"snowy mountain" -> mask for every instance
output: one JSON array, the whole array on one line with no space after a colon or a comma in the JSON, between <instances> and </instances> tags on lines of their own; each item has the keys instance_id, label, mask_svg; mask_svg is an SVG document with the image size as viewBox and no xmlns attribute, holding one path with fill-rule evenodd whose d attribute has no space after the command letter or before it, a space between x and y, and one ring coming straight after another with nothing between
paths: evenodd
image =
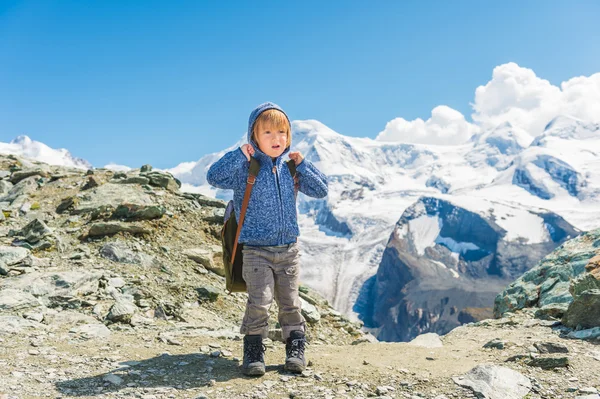
<instances>
[{"instance_id":1,"label":"snowy mountain","mask_svg":"<svg viewBox=\"0 0 600 399\"><path fill-rule=\"evenodd\" d=\"M536 253L540 258L562 240L551 240L552 222L546 228L539 213L553 220L564 218L569 235L600 226L600 141L598 126L565 116L560 116L551 121L541 135L534 138L523 130L505 123L477 134L466 144L442 146L383 142L366 138L345 137L315 120L293 121L293 150L300 151L329 177L330 194L322 201L299 195L303 273L304 283L320 291L341 311L354 316L353 307L365 282L376 274L390 240L390 235L405 211L422 197L442 199L479 215L486 221L493 217L502 230L502 241L517 243L552 243ZM188 189L224 199L230 198L230 192L217 190L205 184L206 171L225 151L203 157L197 163L186 163L170 170ZM414 244L424 249L439 246L444 239L462 242L451 235L438 238L426 234ZM441 262L450 270L456 265ZM227 150L233 149L243 143L243 139Z\"/></svg>"},{"instance_id":2,"label":"snowy mountain","mask_svg":"<svg viewBox=\"0 0 600 399\"><path fill-rule=\"evenodd\" d=\"M91 168L91 164L85 160L74 157L65 149L54 149L41 142L31 140L27 135L21 135L12 140L10 143L0 143L0 153L19 155L28 158L54 165L58 165L86 169Z\"/></svg>"},{"instance_id":3,"label":"snowy mountain","mask_svg":"<svg viewBox=\"0 0 600 399\"><path fill-rule=\"evenodd\" d=\"M393 230L376 275L367 280L354 307L367 327L383 341L407 341L424 332L446 333L462 323L463 311L468 308L491 317L491 304L499 291L537 263L541 258L563 242L581 233L555 213L540 209L528 208L468 197L444 196L444 198L423 197L405 211Z\"/></svg>"}]
</instances>

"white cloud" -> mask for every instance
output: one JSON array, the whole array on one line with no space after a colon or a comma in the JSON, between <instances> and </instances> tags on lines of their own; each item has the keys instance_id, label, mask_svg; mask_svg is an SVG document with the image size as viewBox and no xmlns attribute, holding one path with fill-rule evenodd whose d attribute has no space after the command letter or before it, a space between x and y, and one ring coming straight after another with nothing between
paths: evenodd
<instances>
[{"instance_id":1,"label":"white cloud","mask_svg":"<svg viewBox=\"0 0 600 399\"><path fill-rule=\"evenodd\" d=\"M533 70L521 67L515 63L507 63L494 68L492 79L484 86L476 88L472 119L484 128L496 126L504 122L509 122L513 125L525 129L530 135L535 136L541 133L548 122L558 115L568 115L591 122L600 122L600 72L588 77L575 77L565 82L561 83L560 87L552 85L549 81L537 77Z\"/></svg>"},{"instance_id":2,"label":"white cloud","mask_svg":"<svg viewBox=\"0 0 600 399\"><path fill-rule=\"evenodd\" d=\"M559 88L548 81L537 76L533 70L524 68L513 62L494 67L491 80L484 85L476 88L472 117L473 123L468 122L460 112L443 105L433 108L431 118L425 121L419 118L409 121L402 118L393 119L387 123L384 130L377 135L377 140L413 143L448 145L464 143L478 130L493 128L507 121L516 128L522 129L532 136L536 136L542 133L545 126L556 116L567 115L589 122L600 122L600 72L587 77L583 76L573 78L561 83Z\"/></svg>"},{"instance_id":3,"label":"white cloud","mask_svg":"<svg viewBox=\"0 0 600 399\"><path fill-rule=\"evenodd\" d=\"M396 118L386 124L385 129L377 135L376 140L383 141L445 145L460 144L465 142L478 130L477 126L465 120L464 116L459 112L445 105L441 105L433 109L430 118L426 121L419 118L409 121L402 118Z\"/></svg>"}]
</instances>

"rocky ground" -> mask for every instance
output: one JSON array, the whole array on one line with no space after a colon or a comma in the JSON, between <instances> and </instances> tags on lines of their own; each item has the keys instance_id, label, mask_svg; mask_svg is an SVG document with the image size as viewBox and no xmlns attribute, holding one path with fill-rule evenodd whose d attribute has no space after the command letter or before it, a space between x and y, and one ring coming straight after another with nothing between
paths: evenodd
<instances>
[{"instance_id":1,"label":"rocky ground","mask_svg":"<svg viewBox=\"0 0 600 399\"><path fill-rule=\"evenodd\" d=\"M333 398L386 397L409 398L569 398L580 397L599 398L600 381L595 370L600 366L600 340L567 338L574 331L548 316L546 321L534 318L535 310L526 309L504 314L502 318L463 325L441 338L433 334L422 335L410 343L379 343L330 306L316 293L302 286L304 314L309 322L308 369L300 376L283 371L284 347L274 318L267 347L267 372L262 378L245 378L240 371L242 340L237 331L243 312L246 294L225 294L218 234L225 204L200 195L181 193L176 178L146 166L124 174L101 169L89 171L51 166L0 154L0 348L0 399L50 397L59 398L79 397L102 398L125 397L154 398Z\"/></svg>"}]
</instances>

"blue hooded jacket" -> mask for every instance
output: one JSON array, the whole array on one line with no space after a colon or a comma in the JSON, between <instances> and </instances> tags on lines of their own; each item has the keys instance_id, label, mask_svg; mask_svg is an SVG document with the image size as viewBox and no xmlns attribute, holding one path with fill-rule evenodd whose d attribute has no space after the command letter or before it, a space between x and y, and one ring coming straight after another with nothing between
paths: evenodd
<instances>
[{"instance_id":1,"label":"blue hooded jacket","mask_svg":"<svg viewBox=\"0 0 600 399\"><path fill-rule=\"evenodd\" d=\"M258 146L252 139L252 133L255 121L261 113L269 109L275 109L285 113L280 107L272 103L268 102L260 105L250 113L247 133L248 141L255 149L254 157L260 162L260 169L252 191L239 239L240 243L255 246L269 246L289 244L295 242L299 233L293 178L285 162L288 160L289 147L275 160L260 150ZM218 189L234 189L233 202L236 217L239 222L243 199L250 165L241 149L241 147L227 153L210 167L207 174L207 182ZM305 158L296 168L299 184L299 191L311 197L322 198L328 194L327 177ZM272 172L276 166L276 173Z\"/></svg>"}]
</instances>

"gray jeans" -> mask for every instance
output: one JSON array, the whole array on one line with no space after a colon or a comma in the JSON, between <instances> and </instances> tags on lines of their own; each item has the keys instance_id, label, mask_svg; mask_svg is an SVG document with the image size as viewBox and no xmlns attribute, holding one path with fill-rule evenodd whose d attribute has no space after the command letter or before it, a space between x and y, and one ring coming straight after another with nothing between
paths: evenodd
<instances>
[{"instance_id":1,"label":"gray jeans","mask_svg":"<svg viewBox=\"0 0 600 399\"><path fill-rule=\"evenodd\" d=\"M248 300L240 332L247 335L260 335L265 339L268 335L268 329L269 309L274 298L279 308L278 321L281 326L284 340L288 338L293 330L305 331L305 320L301 314L301 304L298 293L299 281L299 252L298 243L293 243L284 246L258 247L244 245L243 252L243 269L242 274L247 286Z\"/></svg>"}]
</instances>

